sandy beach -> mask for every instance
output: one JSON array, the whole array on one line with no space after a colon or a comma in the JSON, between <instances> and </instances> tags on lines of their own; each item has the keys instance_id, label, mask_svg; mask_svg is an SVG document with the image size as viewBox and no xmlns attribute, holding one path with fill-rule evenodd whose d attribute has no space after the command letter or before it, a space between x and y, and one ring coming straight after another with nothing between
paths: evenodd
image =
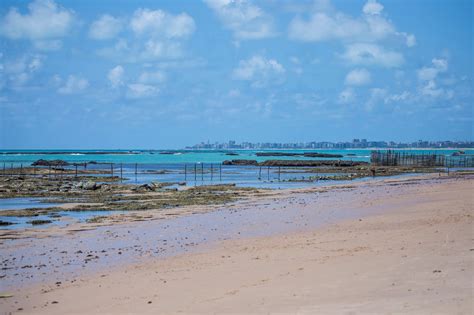
<instances>
[{"instance_id":1,"label":"sandy beach","mask_svg":"<svg viewBox=\"0 0 474 315\"><path fill-rule=\"evenodd\" d=\"M438 178L432 174L418 178L385 179L330 189L324 193L319 189L282 190L279 195L235 205L232 209L234 215L250 217L250 221L241 220L230 236L222 232L210 242L203 242L194 250L178 251L165 257L155 258L145 255L129 263L98 267L87 272L77 272L66 281L46 280L19 285L2 286L2 293L13 296L0 299L0 307L3 313L65 314L124 313L289 313L313 314L342 313L410 313L471 314L473 310L473 189L474 179L468 176ZM16 243L3 243L1 251L8 254ZM141 229L141 221L127 226L128 230ZM41 244L44 248L55 237L44 237ZM61 265L57 265L52 274L61 273ZM266 226L273 223L277 226L271 230ZM62 277L67 277L67 269L63 269ZM262 219L258 213L263 213L267 219Z\"/></svg>"}]
</instances>

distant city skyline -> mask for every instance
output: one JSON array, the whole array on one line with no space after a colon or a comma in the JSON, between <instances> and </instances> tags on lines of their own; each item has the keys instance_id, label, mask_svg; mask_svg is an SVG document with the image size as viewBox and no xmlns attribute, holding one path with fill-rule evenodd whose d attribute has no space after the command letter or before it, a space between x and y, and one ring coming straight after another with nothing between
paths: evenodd
<instances>
[{"instance_id":1,"label":"distant city skyline","mask_svg":"<svg viewBox=\"0 0 474 315\"><path fill-rule=\"evenodd\" d=\"M289 143L269 142L260 142L256 143L250 142L244 142L238 143L232 140L222 143L216 142L212 143L208 142L204 142L191 146L187 146L186 149L318 149L338 149L361 148L474 148L474 141L429 141L419 140L415 142L410 142L406 143L402 142L386 141L376 141L356 138L349 142L336 142L322 141L300 142Z\"/></svg>"}]
</instances>

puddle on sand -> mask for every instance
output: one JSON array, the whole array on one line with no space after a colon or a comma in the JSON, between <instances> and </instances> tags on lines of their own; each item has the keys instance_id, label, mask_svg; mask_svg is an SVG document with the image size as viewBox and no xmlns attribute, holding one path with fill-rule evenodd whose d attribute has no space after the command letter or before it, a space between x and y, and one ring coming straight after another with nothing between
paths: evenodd
<instances>
[{"instance_id":1,"label":"puddle on sand","mask_svg":"<svg viewBox=\"0 0 474 315\"><path fill-rule=\"evenodd\" d=\"M45 215L41 215L26 217L4 216L0 216L0 221L14 223L9 225L0 226L0 229L25 229L34 227L35 228L46 228L51 226L55 226L64 227L70 224L80 222L85 222L89 219L99 216L108 216L108 215L124 213L124 211L86 211L60 211ZM49 220L52 222L50 223L36 225L32 225L30 222L34 220Z\"/></svg>"},{"instance_id":2,"label":"puddle on sand","mask_svg":"<svg viewBox=\"0 0 474 315\"><path fill-rule=\"evenodd\" d=\"M41 198L3 198L5 199L0 199L0 214L2 210L15 210L19 209L38 208L44 208L53 207L57 205L56 203L43 203Z\"/></svg>"}]
</instances>

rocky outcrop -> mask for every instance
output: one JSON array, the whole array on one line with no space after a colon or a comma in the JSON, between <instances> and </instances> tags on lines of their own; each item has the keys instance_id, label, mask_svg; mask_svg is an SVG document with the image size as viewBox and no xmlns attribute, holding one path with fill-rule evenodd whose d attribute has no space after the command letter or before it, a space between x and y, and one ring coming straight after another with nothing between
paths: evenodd
<instances>
[{"instance_id":1,"label":"rocky outcrop","mask_svg":"<svg viewBox=\"0 0 474 315\"><path fill-rule=\"evenodd\" d=\"M240 159L236 160L227 160L223 161L222 165L254 165L254 166L258 165L257 161L255 160L251 160Z\"/></svg>"},{"instance_id":2,"label":"rocky outcrop","mask_svg":"<svg viewBox=\"0 0 474 315\"><path fill-rule=\"evenodd\" d=\"M227 160L223 162L223 165L242 165L263 166L267 166L298 167L309 167L330 166L347 167L351 166L368 165L368 162L354 161L332 160L269 160L259 163L255 160Z\"/></svg>"},{"instance_id":3,"label":"rocky outcrop","mask_svg":"<svg viewBox=\"0 0 474 315\"><path fill-rule=\"evenodd\" d=\"M332 160L268 160L258 164L260 166L271 166L294 167L309 167L330 166L345 167L363 165L368 165L367 162L354 161Z\"/></svg>"},{"instance_id":4,"label":"rocky outcrop","mask_svg":"<svg viewBox=\"0 0 474 315\"><path fill-rule=\"evenodd\" d=\"M33 225L39 225L52 223L52 221L50 220L34 220L26 222Z\"/></svg>"},{"instance_id":5,"label":"rocky outcrop","mask_svg":"<svg viewBox=\"0 0 474 315\"><path fill-rule=\"evenodd\" d=\"M329 158L342 158L343 156L344 155L336 154L331 154L323 153L311 152L297 153L277 152L258 152L257 151L256 156L272 156L276 157L281 156L289 156L308 157Z\"/></svg>"},{"instance_id":6,"label":"rocky outcrop","mask_svg":"<svg viewBox=\"0 0 474 315\"><path fill-rule=\"evenodd\" d=\"M69 163L63 160L48 160L40 159L32 163L32 166L65 166L69 165Z\"/></svg>"}]
</instances>

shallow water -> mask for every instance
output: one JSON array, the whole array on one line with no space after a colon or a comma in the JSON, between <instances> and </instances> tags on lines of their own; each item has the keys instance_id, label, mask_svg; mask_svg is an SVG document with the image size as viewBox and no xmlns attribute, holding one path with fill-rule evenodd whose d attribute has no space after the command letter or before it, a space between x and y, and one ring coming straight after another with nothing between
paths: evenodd
<instances>
[{"instance_id":1,"label":"shallow water","mask_svg":"<svg viewBox=\"0 0 474 315\"><path fill-rule=\"evenodd\" d=\"M41 202L41 198L0 198L0 214L2 210L28 209L29 208L46 208L55 206L58 204L52 203L43 203Z\"/></svg>"},{"instance_id":2,"label":"shallow water","mask_svg":"<svg viewBox=\"0 0 474 315\"><path fill-rule=\"evenodd\" d=\"M12 225L0 226L0 229L16 230L20 229L37 228L48 228L53 226L64 227L74 223L83 223L92 218L99 216L106 216L116 214L124 213L124 211L60 211L47 215L41 215L29 217L1 216L0 214L0 221L9 222L13 223ZM51 220L51 223L37 225L33 225L29 222L33 220Z\"/></svg>"}]
</instances>

